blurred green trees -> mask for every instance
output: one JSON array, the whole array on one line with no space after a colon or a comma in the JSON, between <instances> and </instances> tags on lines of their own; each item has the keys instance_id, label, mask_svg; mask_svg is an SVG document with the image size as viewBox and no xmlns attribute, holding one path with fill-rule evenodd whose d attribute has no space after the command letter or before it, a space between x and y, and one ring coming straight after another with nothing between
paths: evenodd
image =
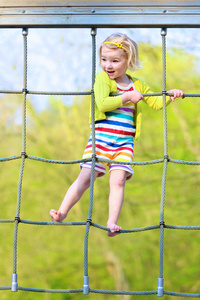
<instances>
[{"instance_id":1,"label":"blurred green trees","mask_svg":"<svg viewBox=\"0 0 200 300\"><path fill-rule=\"evenodd\" d=\"M83 280L83 263L84 227L60 226L35 226L19 224L18 255L18 282L20 286L39 288L64 289L82 288ZM89 267L90 287L105 290L156 290L159 264L159 230L130 234L122 234L112 239L108 238L105 232L92 227L90 231L89 244ZM49 97L47 107L38 113L30 96L27 100L27 154L50 159L65 161L81 159L90 131L88 121L90 97L83 96L73 99L73 105L66 105L62 97ZM51 164L26 159L22 190L21 219L50 221L48 213L51 208L58 208L67 189L79 173L79 166L75 164ZM162 164L148 166L134 166L134 178L127 183L124 203L119 222L124 229L159 224L160 199L162 176ZM198 293L199 267L197 263L199 254L198 249L200 235L198 231L176 231L165 229L164 266L165 290ZM200 186L199 181L199 166L193 166L169 164L168 170L165 211L165 224L199 225L198 219ZM199 97L176 101L168 107L168 140L170 157L183 160L200 160L199 149L200 140ZM21 130L22 96L8 95L0 98L0 120L1 136L0 158L19 155L21 151ZM167 89L176 88L182 89L187 93L199 93L200 73L195 69L196 59L181 50L170 49L167 58ZM163 157L163 135L162 112L155 112L143 104L143 134L135 144L135 161L144 161ZM20 160L0 163L0 196L1 202L0 219L13 219L15 216ZM140 47L140 59L143 63L144 68L134 74L148 83L155 92L162 90L162 77L161 48L142 43ZM12 262L13 224L0 223L1 253L0 271L0 286L9 286L11 282ZM1 299L61 299L132 299L131 296L123 296L92 294L85 296L81 294L52 294L0 291ZM109 174L95 182L94 197L93 222L105 225L107 220L109 185L108 186ZM89 192L86 192L82 199L71 211L66 221L86 221L89 199ZM158 296L138 296L139 299L156 299ZM165 295L164 299L174 298Z\"/></svg>"}]
</instances>

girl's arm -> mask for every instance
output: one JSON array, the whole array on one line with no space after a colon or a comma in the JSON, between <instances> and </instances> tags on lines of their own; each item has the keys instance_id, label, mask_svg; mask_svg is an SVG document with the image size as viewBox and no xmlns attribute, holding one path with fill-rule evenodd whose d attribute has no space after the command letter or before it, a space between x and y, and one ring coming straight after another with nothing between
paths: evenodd
<instances>
[{"instance_id":1,"label":"girl's arm","mask_svg":"<svg viewBox=\"0 0 200 300\"><path fill-rule=\"evenodd\" d=\"M161 96L145 96L144 99L143 99L146 104L155 110L161 110L163 107L163 97ZM184 94L182 90L174 89L170 90L169 89L168 93L172 93L175 95L170 97L167 96L166 99L166 106L177 98L180 97L184 98ZM145 83L139 80L135 82L136 89L140 90L141 93L152 93L149 86Z\"/></svg>"},{"instance_id":2,"label":"girl's arm","mask_svg":"<svg viewBox=\"0 0 200 300\"><path fill-rule=\"evenodd\" d=\"M143 95L138 91L136 90L132 90L134 91L130 91L123 93L122 98L122 100L123 104L124 104L129 101L130 101L135 104L139 102L140 100L144 99Z\"/></svg>"},{"instance_id":3,"label":"girl's arm","mask_svg":"<svg viewBox=\"0 0 200 300\"><path fill-rule=\"evenodd\" d=\"M117 88L113 86L117 84L113 81L111 81L106 73L102 71L103 72L99 72L96 76L94 87L95 99L96 104L100 112L104 112L111 111L118 108L118 107L123 106L122 97L122 95L114 96L109 96L112 91L117 92Z\"/></svg>"},{"instance_id":4,"label":"girl's arm","mask_svg":"<svg viewBox=\"0 0 200 300\"><path fill-rule=\"evenodd\" d=\"M104 72L99 72L96 77L95 82L94 88L95 96L95 101L99 111L104 112L111 111L118 108L127 102L130 101L136 104L138 102L143 99L143 97L140 92L136 90L128 92L126 92L120 95L116 96L108 96L113 92L117 93L117 89L116 82L113 80L108 79L108 75Z\"/></svg>"}]
</instances>

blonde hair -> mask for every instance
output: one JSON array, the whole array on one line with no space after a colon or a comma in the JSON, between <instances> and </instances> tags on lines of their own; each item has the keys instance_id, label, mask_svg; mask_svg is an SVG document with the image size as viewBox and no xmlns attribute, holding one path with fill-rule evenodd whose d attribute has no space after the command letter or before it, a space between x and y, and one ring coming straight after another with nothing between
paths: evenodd
<instances>
[{"instance_id":1,"label":"blonde hair","mask_svg":"<svg viewBox=\"0 0 200 300\"><path fill-rule=\"evenodd\" d=\"M105 41L101 44L99 52L100 54L100 59L101 57L102 49L103 45L111 49L116 49L120 47L118 45L116 44L124 46L119 48L121 48L124 53L124 55L126 55L128 63L128 69L132 71L135 71L140 69L141 68L139 60L138 47L137 43L132 40L125 34L117 33L118 34L113 34L104 40ZM109 42L111 43L106 43Z\"/></svg>"}]
</instances>

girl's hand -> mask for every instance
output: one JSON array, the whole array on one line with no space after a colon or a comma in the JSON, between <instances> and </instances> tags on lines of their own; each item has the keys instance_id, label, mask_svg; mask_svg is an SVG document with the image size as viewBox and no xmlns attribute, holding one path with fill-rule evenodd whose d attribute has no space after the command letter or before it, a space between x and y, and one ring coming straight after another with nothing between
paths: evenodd
<instances>
[{"instance_id":1,"label":"girl's hand","mask_svg":"<svg viewBox=\"0 0 200 300\"><path fill-rule=\"evenodd\" d=\"M129 101L130 101L135 104L137 103L144 98L142 94L139 91L135 90L134 91L130 91L123 93L122 98L123 103L125 103Z\"/></svg>"},{"instance_id":2,"label":"girl's hand","mask_svg":"<svg viewBox=\"0 0 200 300\"><path fill-rule=\"evenodd\" d=\"M173 93L174 95L175 96L170 96L170 98L173 102L176 98L180 97L184 98L184 94L182 90L174 89L170 90L169 89L168 93Z\"/></svg>"}]
</instances>

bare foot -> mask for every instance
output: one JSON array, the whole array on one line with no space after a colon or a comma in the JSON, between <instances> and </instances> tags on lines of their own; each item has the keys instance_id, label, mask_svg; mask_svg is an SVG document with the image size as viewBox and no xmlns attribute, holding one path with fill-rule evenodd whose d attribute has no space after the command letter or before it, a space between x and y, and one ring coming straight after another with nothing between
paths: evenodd
<instances>
[{"instance_id":1,"label":"bare foot","mask_svg":"<svg viewBox=\"0 0 200 300\"><path fill-rule=\"evenodd\" d=\"M53 209L51 209L49 213L51 217L52 222L62 222L66 217L67 216L60 211L57 211Z\"/></svg>"},{"instance_id":2,"label":"bare foot","mask_svg":"<svg viewBox=\"0 0 200 300\"><path fill-rule=\"evenodd\" d=\"M113 237L119 234L120 234L120 230L123 228L117 225L118 224L110 223L112 224L107 223L107 227L111 230L106 232L108 233L107 234L109 237Z\"/></svg>"}]
</instances>

